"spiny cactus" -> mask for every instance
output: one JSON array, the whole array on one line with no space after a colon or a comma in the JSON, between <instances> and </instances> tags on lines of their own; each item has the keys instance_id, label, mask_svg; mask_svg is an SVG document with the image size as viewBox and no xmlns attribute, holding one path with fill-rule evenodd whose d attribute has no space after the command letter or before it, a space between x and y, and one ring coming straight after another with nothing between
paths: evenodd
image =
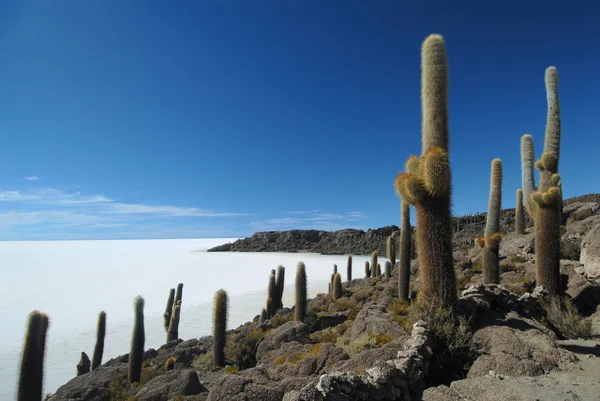
<instances>
[{"instance_id":1,"label":"spiny cactus","mask_svg":"<svg viewBox=\"0 0 600 401\"><path fill-rule=\"evenodd\" d=\"M348 255L347 270L347 279L349 282L352 281L352 255Z\"/></svg>"},{"instance_id":2,"label":"spiny cactus","mask_svg":"<svg viewBox=\"0 0 600 401\"><path fill-rule=\"evenodd\" d=\"M385 276L386 278L390 278L391 277L392 269L392 265L390 261L386 261L385 264Z\"/></svg>"},{"instance_id":3,"label":"spiny cactus","mask_svg":"<svg viewBox=\"0 0 600 401\"><path fill-rule=\"evenodd\" d=\"M101 311L98 316L97 325L97 331L96 342L93 354L91 365L91 369L94 370L101 365L104 348L104 343L106 331L106 313L103 311Z\"/></svg>"},{"instance_id":4,"label":"spiny cactus","mask_svg":"<svg viewBox=\"0 0 600 401\"><path fill-rule=\"evenodd\" d=\"M395 236L393 235L389 235L386 241L386 255L392 264L392 265L395 264L396 260L396 249Z\"/></svg>"},{"instance_id":5,"label":"spiny cactus","mask_svg":"<svg viewBox=\"0 0 600 401\"><path fill-rule=\"evenodd\" d=\"M334 274L331 274L330 278L330 282L329 291L331 293L333 289L333 285L334 279L336 273L332 273Z\"/></svg>"},{"instance_id":6,"label":"spiny cactus","mask_svg":"<svg viewBox=\"0 0 600 401\"><path fill-rule=\"evenodd\" d=\"M369 261L365 261L365 277L367 278L371 277L371 270L370 268Z\"/></svg>"},{"instance_id":7,"label":"spiny cactus","mask_svg":"<svg viewBox=\"0 0 600 401\"><path fill-rule=\"evenodd\" d=\"M175 340L179 338L178 332L178 328L180 320L180 314L181 308L179 304L173 307L172 315L169 328L167 332L167 342Z\"/></svg>"},{"instance_id":8,"label":"spiny cactus","mask_svg":"<svg viewBox=\"0 0 600 401\"><path fill-rule=\"evenodd\" d=\"M487 217L484 238L479 239L478 243L483 245L483 284L492 283L499 284L499 247L501 236L499 232L500 226L500 216L502 189L502 164L500 159L496 158L492 162L491 168L490 191Z\"/></svg>"},{"instance_id":9,"label":"spiny cactus","mask_svg":"<svg viewBox=\"0 0 600 401\"><path fill-rule=\"evenodd\" d=\"M46 335L49 324L48 316L37 311L29 313L27 329L24 342L20 371L17 400L20 401L42 401L43 374L43 367L45 348Z\"/></svg>"},{"instance_id":10,"label":"spiny cactus","mask_svg":"<svg viewBox=\"0 0 600 401\"><path fill-rule=\"evenodd\" d=\"M421 53L422 89L422 157L411 156L407 162L408 172L398 174L395 183L396 190L404 201L414 205L417 213L417 238L422 294L431 301L438 302L447 307L453 307L457 300L456 279L453 267L452 246L452 231L450 207L451 203L451 171L449 163L448 144L449 140L448 127L447 83L448 79L445 44L442 36L433 34L426 38L423 44Z\"/></svg>"},{"instance_id":11,"label":"spiny cactus","mask_svg":"<svg viewBox=\"0 0 600 401\"><path fill-rule=\"evenodd\" d=\"M285 269L286 268L281 265L279 265L277 269L276 278L276 284L278 291L278 300L277 309L279 309L283 307L283 302L282 304L284 289L285 273Z\"/></svg>"},{"instance_id":12,"label":"spiny cactus","mask_svg":"<svg viewBox=\"0 0 600 401\"><path fill-rule=\"evenodd\" d=\"M177 287L176 296L174 301L174 305L180 304L181 306L182 302L183 286L184 286L183 283L179 283Z\"/></svg>"},{"instance_id":13,"label":"spiny cactus","mask_svg":"<svg viewBox=\"0 0 600 401\"><path fill-rule=\"evenodd\" d=\"M540 192L544 192L553 186L552 176L558 173L558 168L560 153L561 123L560 112L560 107L558 97L558 73L555 67L551 66L546 69L545 74L545 82L547 97L548 108L544 147L544 151L540 160L538 161L540 173Z\"/></svg>"},{"instance_id":14,"label":"spiny cactus","mask_svg":"<svg viewBox=\"0 0 600 401\"><path fill-rule=\"evenodd\" d=\"M537 187L535 183L534 170L534 146L532 136L528 134L524 134L521 139L521 158L522 180L522 185L525 209L530 216L535 220L535 213L536 205L531 198L531 194L537 190Z\"/></svg>"},{"instance_id":15,"label":"spiny cactus","mask_svg":"<svg viewBox=\"0 0 600 401\"><path fill-rule=\"evenodd\" d=\"M537 206L535 225L536 238L535 242L536 258L536 277L537 285L543 285L548 292L552 295L558 295L560 288L560 228L561 220L558 212L558 208L560 204L560 189L556 186L551 186L545 193L535 192L531 196Z\"/></svg>"},{"instance_id":16,"label":"spiny cactus","mask_svg":"<svg viewBox=\"0 0 600 401\"><path fill-rule=\"evenodd\" d=\"M139 382L141 377L145 339L144 318L144 300L141 296L137 296L134 301L134 326L132 336L129 358L128 375L128 379L130 383Z\"/></svg>"},{"instance_id":17,"label":"spiny cactus","mask_svg":"<svg viewBox=\"0 0 600 401\"><path fill-rule=\"evenodd\" d=\"M267 302L267 313L269 318L273 317L276 312L276 306L278 303L278 295L279 291L276 282L276 276L273 270L269 277L268 291Z\"/></svg>"},{"instance_id":18,"label":"spiny cactus","mask_svg":"<svg viewBox=\"0 0 600 401\"><path fill-rule=\"evenodd\" d=\"M334 264L333 267L333 274L336 274L338 272L337 269L337 264Z\"/></svg>"},{"instance_id":19,"label":"spiny cactus","mask_svg":"<svg viewBox=\"0 0 600 401\"><path fill-rule=\"evenodd\" d=\"M307 280L305 266L304 262L299 262L297 266L295 282L296 288L296 300L294 314L294 320L299 321L303 321L305 317L306 313L307 303Z\"/></svg>"},{"instance_id":20,"label":"spiny cactus","mask_svg":"<svg viewBox=\"0 0 600 401\"><path fill-rule=\"evenodd\" d=\"M265 308L264 307L261 311L260 318L260 322L264 322L268 320L267 312Z\"/></svg>"},{"instance_id":21,"label":"spiny cactus","mask_svg":"<svg viewBox=\"0 0 600 401\"><path fill-rule=\"evenodd\" d=\"M410 204L402 199L401 206L401 223L400 246L400 253L399 258L400 265L398 271L398 294L400 299L408 302L409 294L410 270L412 246L410 218Z\"/></svg>"},{"instance_id":22,"label":"spiny cactus","mask_svg":"<svg viewBox=\"0 0 600 401\"><path fill-rule=\"evenodd\" d=\"M341 276L339 273L335 273L332 287L333 287L332 293L333 295L333 300L336 301L340 298L342 297L342 283Z\"/></svg>"},{"instance_id":23,"label":"spiny cactus","mask_svg":"<svg viewBox=\"0 0 600 401\"><path fill-rule=\"evenodd\" d=\"M371 273L373 277L377 277L379 276L379 272L377 271L378 253L376 250L372 252L371 261L371 267L372 271Z\"/></svg>"},{"instance_id":24,"label":"spiny cactus","mask_svg":"<svg viewBox=\"0 0 600 401\"><path fill-rule=\"evenodd\" d=\"M214 303L213 332L213 365L219 367L225 366L225 356L224 352L226 341L227 314L228 312L228 297L226 292L222 289L216 292Z\"/></svg>"},{"instance_id":25,"label":"spiny cactus","mask_svg":"<svg viewBox=\"0 0 600 401\"><path fill-rule=\"evenodd\" d=\"M381 268L380 263L377 263L376 269L376 273L374 277L380 277L381 275Z\"/></svg>"},{"instance_id":26,"label":"spiny cactus","mask_svg":"<svg viewBox=\"0 0 600 401\"><path fill-rule=\"evenodd\" d=\"M90 372L90 367L91 363L89 358L87 354L85 352L81 352L81 357L76 367L77 369L77 376L81 376L82 375Z\"/></svg>"},{"instance_id":27,"label":"spiny cactus","mask_svg":"<svg viewBox=\"0 0 600 401\"><path fill-rule=\"evenodd\" d=\"M515 221L515 228L516 234L521 235L525 234L525 220L523 206L523 192L521 189L517 189L516 194L516 198Z\"/></svg>"},{"instance_id":28,"label":"spiny cactus","mask_svg":"<svg viewBox=\"0 0 600 401\"><path fill-rule=\"evenodd\" d=\"M165 332L168 332L169 327L171 319L171 315L175 298L175 290L174 288L170 289L170 290L165 311L163 315L163 322L165 330Z\"/></svg>"},{"instance_id":29,"label":"spiny cactus","mask_svg":"<svg viewBox=\"0 0 600 401\"><path fill-rule=\"evenodd\" d=\"M175 365L176 359L175 357L170 357L166 360L165 365L165 371L168 371L173 370Z\"/></svg>"}]
</instances>

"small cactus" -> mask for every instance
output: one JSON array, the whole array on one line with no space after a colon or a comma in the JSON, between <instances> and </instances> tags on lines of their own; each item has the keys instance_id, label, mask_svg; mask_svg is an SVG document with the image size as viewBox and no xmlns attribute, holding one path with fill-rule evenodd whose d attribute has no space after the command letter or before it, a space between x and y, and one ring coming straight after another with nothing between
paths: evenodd
<instances>
[{"instance_id":1,"label":"small cactus","mask_svg":"<svg viewBox=\"0 0 600 401\"><path fill-rule=\"evenodd\" d=\"M177 287L176 296L174 300L174 304L172 305L177 305L177 304L181 305L182 301L183 289L183 283L179 283Z\"/></svg>"},{"instance_id":2,"label":"small cactus","mask_svg":"<svg viewBox=\"0 0 600 401\"><path fill-rule=\"evenodd\" d=\"M392 269L392 265L390 261L386 261L385 264L385 278L390 278L391 276Z\"/></svg>"},{"instance_id":3,"label":"small cactus","mask_svg":"<svg viewBox=\"0 0 600 401\"><path fill-rule=\"evenodd\" d=\"M179 304L174 306L171 319L169 328L167 332L167 342L169 342L175 340L179 338L178 328L180 320L180 311L181 309Z\"/></svg>"},{"instance_id":4,"label":"small cactus","mask_svg":"<svg viewBox=\"0 0 600 401\"><path fill-rule=\"evenodd\" d=\"M386 254L392 265L395 264L396 260L396 249L395 236L391 235L387 238L386 243Z\"/></svg>"},{"instance_id":5,"label":"small cactus","mask_svg":"<svg viewBox=\"0 0 600 401\"><path fill-rule=\"evenodd\" d=\"M166 360L165 365L165 371L169 371L174 369L175 365L176 359L175 357L170 357Z\"/></svg>"},{"instance_id":6,"label":"small cactus","mask_svg":"<svg viewBox=\"0 0 600 401\"><path fill-rule=\"evenodd\" d=\"M132 336L130 353L129 354L128 379L130 383L136 382L140 382L143 359L145 339L144 318L144 300L141 296L137 296L134 301L134 326Z\"/></svg>"},{"instance_id":7,"label":"small cactus","mask_svg":"<svg viewBox=\"0 0 600 401\"><path fill-rule=\"evenodd\" d=\"M269 277L268 291L267 302L267 312L269 319L275 315L277 309L279 289L276 283L276 276L273 269Z\"/></svg>"},{"instance_id":8,"label":"small cactus","mask_svg":"<svg viewBox=\"0 0 600 401\"><path fill-rule=\"evenodd\" d=\"M410 206L408 202L402 201L401 204L401 223L400 246L400 259L399 261L400 265L398 271L398 292L400 300L408 301L409 297L410 266L411 262L412 245L410 219Z\"/></svg>"},{"instance_id":9,"label":"small cactus","mask_svg":"<svg viewBox=\"0 0 600 401\"><path fill-rule=\"evenodd\" d=\"M167 303L163 317L163 322L166 333L168 331L171 319L171 315L175 298L175 290L174 288L170 289L170 290L168 298Z\"/></svg>"},{"instance_id":10,"label":"small cactus","mask_svg":"<svg viewBox=\"0 0 600 401\"><path fill-rule=\"evenodd\" d=\"M88 356L85 352L81 352L81 357L79 362L76 367L77 367L77 376L81 376L82 375L90 372L90 368L91 364L90 360Z\"/></svg>"},{"instance_id":11,"label":"small cactus","mask_svg":"<svg viewBox=\"0 0 600 401\"><path fill-rule=\"evenodd\" d=\"M336 274L338 272L337 269L337 264L334 264L333 267L333 274Z\"/></svg>"},{"instance_id":12,"label":"small cactus","mask_svg":"<svg viewBox=\"0 0 600 401\"><path fill-rule=\"evenodd\" d=\"M228 311L228 297L226 292L222 289L216 292L214 303L213 332L213 365L219 367L225 366L225 355L224 351L226 342L227 315Z\"/></svg>"},{"instance_id":13,"label":"small cactus","mask_svg":"<svg viewBox=\"0 0 600 401\"><path fill-rule=\"evenodd\" d=\"M299 321L303 321L306 315L307 301L307 281L305 264L303 262L299 262L297 266L295 283L296 287L296 301L294 313L294 320Z\"/></svg>"},{"instance_id":14,"label":"small cactus","mask_svg":"<svg viewBox=\"0 0 600 401\"><path fill-rule=\"evenodd\" d=\"M515 228L516 234L521 235L525 234L525 222L523 206L523 192L520 188L516 192L516 198L515 221Z\"/></svg>"},{"instance_id":15,"label":"small cactus","mask_svg":"<svg viewBox=\"0 0 600 401\"><path fill-rule=\"evenodd\" d=\"M376 277L380 277L381 275L381 268L380 263L377 263L376 270L375 278Z\"/></svg>"},{"instance_id":16,"label":"small cactus","mask_svg":"<svg viewBox=\"0 0 600 401\"><path fill-rule=\"evenodd\" d=\"M491 169L490 190L488 209L485 232L483 251L483 283L487 284L491 283L495 284L499 284L500 275L499 272L499 247L501 236L499 232L500 226L500 216L502 189L502 164L500 159L497 158L492 161Z\"/></svg>"},{"instance_id":17,"label":"small cactus","mask_svg":"<svg viewBox=\"0 0 600 401\"><path fill-rule=\"evenodd\" d=\"M34 311L29 314L28 323L23 349L22 356L19 380L17 400L22 401L42 401L43 375L44 370L43 367L45 348L46 335L49 324L48 316L37 311Z\"/></svg>"},{"instance_id":18,"label":"small cactus","mask_svg":"<svg viewBox=\"0 0 600 401\"><path fill-rule=\"evenodd\" d=\"M347 270L347 279L349 282L352 281L352 255L348 255Z\"/></svg>"},{"instance_id":19,"label":"small cactus","mask_svg":"<svg viewBox=\"0 0 600 401\"><path fill-rule=\"evenodd\" d=\"M332 292L333 296L333 300L336 301L340 298L342 297L342 285L341 276L339 273L335 273L333 283L333 288Z\"/></svg>"},{"instance_id":20,"label":"small cactus","mask_svg":"<svg viewBox=\"0 0 600 401\"><path fill-rule=\"evenodd\" d=\"M371 271L373 277L377 277L379 275L377 269L378 256L378 252L376 250L372 252L371 261L370 266L371 264L372 271L372 273Z\"/></svg>"},{"instance_id":21,"label":"small cactus","mask_svg":"<svg viewBox=\"0 0 600 401\"><path fill-rule=\"evenodd\" d=\"M104 343L106 331L106 313L103 311L101 311L98 316L97 327L97 331L96 342L93 354L91 365L91 369L94 370L101 365L104 348Z\"/></svg>"},{"instance_id":22,"label":"small cactus","mask_svg":"<svg viewBox=\"0 0 600 401\"><path fill-rule=\"evenodd\" d=\"M278 291L278 298L277 309L281 309L283 306L283 294L284 290L285 272L285 267L279 265L277 269L276 276L276 284Z\"/></svg>"},{"instance_id":23,"label":"small cactus","mask_svg":"<svg viewBox=\"0 0 600 401\"><path fill-rule=\"evenodd\" d=\"M537 191L534 174L534 146L532 136L528 134L524 134L521 139L521 157L522 179L522 186L525 209L530 216L535 219L535 215L536 205L531 198L533 192Z\"/></svg>"},{"instance_id":24,"label":"small cactus","mask_svg":"<svg viewBox=\"0 0 600 401\"><path fill-rule=\"evenodd\" d=\"M268 318L267 312L265 308L264 307L261 311L260 318L260 322L265 322L269 319Z\"/></svg>"},{"instance_id":25,"label":"small cactus","mask_svg":"<svg viewBox=\"0 0 600 401\"><path fill-rule=\"evenodd\" d=\"M369 261L365 261L365 277L367 278L371 277L371 270L370 268Z\"/></svg>"}]
</instances>

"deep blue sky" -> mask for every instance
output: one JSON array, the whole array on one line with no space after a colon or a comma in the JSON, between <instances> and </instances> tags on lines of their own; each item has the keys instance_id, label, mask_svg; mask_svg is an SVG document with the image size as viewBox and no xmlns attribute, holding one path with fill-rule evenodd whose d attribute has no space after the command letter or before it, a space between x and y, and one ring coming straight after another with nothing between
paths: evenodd
<instances>
[{"instance_id":1,"label":"deep blue sky","mask_svg":"<svg viewBox=\"0 0 600 401\"><path fill-rule=\"evenodd\" d=\"M399 223L399 201L391 184L409 154L420 154L420 45L428 33L441 33L446 39L450 73L450 149L454 188L453 199L455 215L487 210L490 161L499 156L504 163L503 207L514 207L514 191L520 187L519 139L525 132L534 135L537 158L542 151L546 114L544 69L551 64L558 68L563 125L560 167L566 197L600 191L598 148L600 89L597 30L600 8L596 1L506 1L494 6L483 2L428 2L421 8L398 1L334 1L226 0L222 1L110 0L3 0L0 9L0 239L68 239L245 236L262 229L372 227Z\"/></svg>"}]
</instances>

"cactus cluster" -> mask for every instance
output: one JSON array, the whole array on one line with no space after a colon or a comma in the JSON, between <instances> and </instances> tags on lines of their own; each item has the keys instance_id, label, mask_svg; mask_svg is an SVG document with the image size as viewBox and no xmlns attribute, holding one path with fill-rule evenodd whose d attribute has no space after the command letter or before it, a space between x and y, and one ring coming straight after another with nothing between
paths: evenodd
<instances>
[{"instance_id":1,"label":"cactus cluster","mask_svg":"<svg viewBox=\"0 0 600 401\"><path fill-rule=\"evenodd\" d=\"M167 333L167 343L178 338L178 330L180 319L182 303L183 287L183 283L179 283L176 291L173 287L170 290L164 315L163 316L163 324Z\"/></svg>"},{"instance_id":2,"label":"cactus cluster","mask_svg":"<svg viewBox=\"0 0 600 401\"><path fill-rule=\"evenodd\" d=\"M431 300L452 308L457 301L456 280L453 265L452 249L451 202L451 173L448 150L449 135L448 130L448 73L444 40L440 35L434 34L427 37L422 45L421 60L422 81L421 86L422 110L422 157L411 156L406 163L406 171L397 175L395 182L396 190L403 200L415 206L417 218L417 240L420 275L423 295Z\"/></svg>"}]
</instances>

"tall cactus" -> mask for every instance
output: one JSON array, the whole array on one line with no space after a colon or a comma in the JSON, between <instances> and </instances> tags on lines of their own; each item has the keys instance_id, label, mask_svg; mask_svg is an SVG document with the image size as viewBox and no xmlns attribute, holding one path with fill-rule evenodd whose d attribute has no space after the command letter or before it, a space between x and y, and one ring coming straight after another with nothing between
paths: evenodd
<instances>
[{"instance_id":1,"label":"tall cactus","mask_svg":"<svg viewBox=\"0 0 600 401\"><path fill-rule=\"evenodd\" d=\"M342 285L341 276L339 273L335 273L333 282L332 289L333 300L336 301L340 298L342 297Z\"/></svg>"},{"instance_id":2,"label":"tall cactus","mask_svg":"<svg viewBox=\"0 0 600 401\"><path fill-rule=\"evenodd\" d=\"M347 278L348 282L352 281L352 255L348 255L347 270Z\"/></svg>"},{"instance_id":3,"label":"tall cactus","mask_svg":"<svg viewBox=\"0 0 600 401\"><path fill-rule=\"evenodd\" d=\"M421 53L422 87L421 93L422 103L422 155L420 159L412 155L407 162L410 167L408 173L401 173L396 177L395 186L402 199L414 205L417 213L417 228L419 268L423 295L431 301L438 302L447 307L453 307L457 300L456 279L453 267L451 212L451 173L448 150L448 116L447 93L448 72L444 39L439 35L433 34L426 38L423 44Z\"/></svg>"},{"instance_id":4,"label":"tall cactus","mask_svg":"<svg viewBox=\"0 0 600 401\"><path fill-rule=\"evenodd\" d=\"M400 246L400 253L399 258L400 266L398 270L398 294L400 299L403 300L408 301L409 297L409 292L410 270L412 245L410 219L410 204L402 199L401 206L401 223Z\"/></svg>"},{"instance_id":5,"label":"tall cactus","mask_svg":"<svg viewBox=\"0 0 600 401\"><path fill-rule=\"evenodd\" d=\"M303 321L306 315L307 303L307 281L305 264L302 262L298 262L296 273L295 283L296 289L296 299L294 315L294 320L299 321Z\"/></svg>"},{"instance_id":6,"label":"tall cactus","mask_svg":"<svg viewBox=\"0 0 600 401\"><path fill-rule=\"evenodd\" d=\"M43 377L43 368L46 336L49 323L48 316L38 311L34 311L29 314L27 329L24 342L20 371L17 399L17 401L42 401Z\"/></svg>"},{"instance_id":7,"label":"tall cactus","mask_svg":"<svg viewBox=\"0 0 600 401\"><path fill-rule=\"evenodd\" d=\"M172 314L168 331L167 332L167 342L175 340L179 338L178 328L180 320L180 316L181 306L178 304L173 307Z\"/></svg>"},{"instance_id":8,"label":"tall cactus","mask_svg":"<svg viewBox=\"0 0 600 401\"><path fill-rule=\"evenodd\" d=\"M269 277L268 291L267 302L267 309L268 319L274 316L276 312L278 301L278 295L279 291L276 282L276 276L272 271Z\"/></svg>"},{"instance_id":9,"label":"tall cactus","mask_svg":"<svg viewBox=\"0 0 600 401\"><path fill-rule=\"evenodd\" d=\"M103 311L101 311L98 316L97 323L97 331L96 342L93 354L91 365L91 369L94 370L101 365L103 355L106 330L106 313Z\"/></svg>"},{"instance_id":10,"label":"tall cactus","mask_svg":"<svg viewBox=\"0 0 600 401\"><path fill-rule=\"evenodd\" d=\"M500 159L497 158L492 161L491 167L490 190L487 216L484 237L479 239L479 243L483 250L483 282L486 284L491 283L498 284L500 279L499 270L499 245L501 240L500 229L500 215L502 191L502 164Z\"/></svg>"},{"instance_id":11,"label":"tall cactus","mask_svg":"<svg viewBox=\"0 0 600 401\"><path fill-rule=\"evenodd\" d=\"M142 368L145 340L144 317L144 300L141 296L137 296L134 301L134 326L132 336L130 352L129 356L128 377L129 382L131 383L140 381Z\"/></svg>"},{"instance_id":12,"label":"tall cactus","mask_svg":"<svg viewBox=\"0 0 600 401\"><path fill-rule=\"evenodd\" d=\"M392 265L390 261L386 261L385 264L385 277L390 279L392 270Z\"/></svg>"},{"instance_id":13,"label":"tall cactus","mask_svg":"<svg viewBox=\"0 0 600 401\"><path fill-rule=\"evenodd\" d=\"M175 299L175 289L171 287L169 294L166 307L163 316L163 323L165 330L167 333L170 325L172 311Z\"/></svg>"},{"instance_id":14,"label":"tall cactus","mask_svg":"<svg viewBox=\"0 0 600 401\"><path fill-rule=\"evenodd\" d=\"M548 108L544 147L544 151L540 160L537 164L540 171L540 192L544 192L553 186L552 176L558 173L558 168L560 153L561 125L560 108L558 97L558 73L555 67L551 66L546 69L545 74L545 82Z\"/></svg>"},{"instance_id":15,"label":"tall cactus","mask_svg":"<svg viewBox=\"0 0 600 401\"><path fill-rule=\"evenodd\" d=\"M371 277L371 273L372 273L370 268L369 261L365 261L365 278L367 278Z\"/></svg>"},{"instance_id":16,"label":"tall cactus","mask_svg":"<svg viewBox=\"0 0 600 401\"><path fill-rule=\"evenodd\" d=\"M525 234L525 220L523 206L523 192L521 189L517 189L516 194L516 198L515 221L515 230L516 234L521 235Z\"/></svg>"},{"instance_id":17,"label":"tall cactus","mask_svg":"<svg viewBox=\"0 0 600 401\"><path fill-rule=\"evenodd\" d=\"M284 291L285 273L285 269L286 268L281 265L279 265L277 269L276 276L276 284L278 292L278 296L277 309L279 309L283 307L283 295Z\"/></svg>"},{"instance_id":18,"label":"tall cactus","mask_svg":"<svg viewBox=\"0 0 600 401\"><path fill-rule=\"evenodd\" d=\"M521 139L521 158L522 180L522 185L525 209L530 216L535 219L535 215L536 205L531 198L531 194L537 190L537 187L535 183L534 170L534 146L532 136L528 134L524 134Z\"/></svg>"},{"instance_id":19,"label":"tall cactus","mask_svg":"<svg viewBox=\"0 0 600 401\"><path fill-rule=\"evenodd\" d=\"M378 251L376 250L372 252L371 261L371 266L373 278L378 276L376 268L378 261Z\"/></svg>"},{"instance_id":20,"label":"tall cactus","mask_svg":"<svg viewBox=\"0 0 600 401\"><path fill-rule=\"evenodd\" d=\"M380 277L381 275L381 268L380 263L377 263L376 270L375 278L376 277Z\"/></svg>"},{"instance_id":21,"label":"tall cactus","mask_svg":"<svg viewBox=\"0 0 600 401\"><path fill-rule=\"evenodd\" d=\"M264 307L261 311L260 317L260 321L261 323L266 321L268 320L267 313L266 309Z\"/></svg>"},{"instance_id":22,"label":"tall cactus","mask_svg":"<svg viewBox=\"0 0 600 401\"><path fill-rule=\"evenodd\" d=\"M225 366L225 355L224 351L226 342L226 334L228 305L228 297L226 292L222 289L216 292L214 303L213 330L213 365L219 367Z\"/></svg>"},{"instance_id":23,"label":"tall cactus","mask_svg":"<svg viewBox=\"0 0 600 401\"><path fill-rule=\"evenodd\" d=\"M386 255L387 257L390 261L392 265L394 265L396 261L396 249L395 236L393 235L389 235L386 241Z\"/></svg>"}]
</instances>

